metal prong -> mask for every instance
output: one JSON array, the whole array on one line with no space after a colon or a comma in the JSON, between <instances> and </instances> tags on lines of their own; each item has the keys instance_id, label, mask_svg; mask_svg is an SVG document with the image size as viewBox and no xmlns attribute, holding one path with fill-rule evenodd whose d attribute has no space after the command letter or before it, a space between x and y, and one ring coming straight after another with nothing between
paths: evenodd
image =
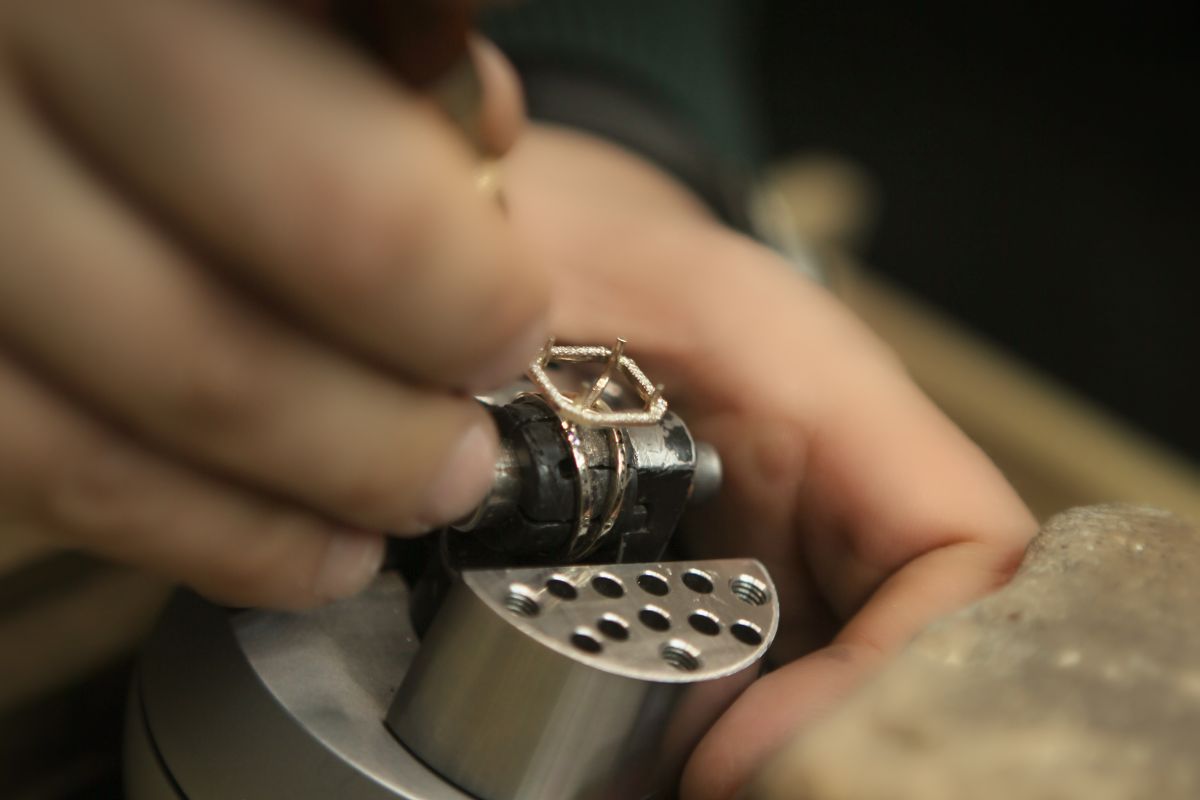
<instances>
[{"instance_id":1,"label":"metal prong","mask_svg":"<svg viewBox=\"0 0 1200 800\"><path fill-rule=\"evenodd\" d=\"M559 347L551 337L542 351L529 365L527 373L530 380L559 416L566 422L592 427L624 427L656 425L667 411L667 400L662 396L663 388L652 383L629 356L624 355L625 340L618 339L615 347L567 345ZM548 369L554 363L604 363L603 371L590 388L576 393L568 393L559 388L551 378ZM640 409L610 409L604 404L602 396L612 378L618 376L623 377L630 384L645 405Z\"/></svg>"},{"instance_id":2,"label":"metal prong","mask_svg":"<svg viewBox=\"0 0 1200 800\"><path fill-rule=\"evenodd\" d=\"M591 408L602 395L613 375L619 368L626 344L626 340L618 337L609 357L601 374L595 381L586 395L576 401L576 405L581 408Z\"/></svg>"},{"instance_id":3,"label":"metal prong","mask_svg":"<svg viewBox=\"0 0 1200 800\"><path fill-rule=\"evenodd\" d=\"M540 367L545 368L549 361L555 342L555 337L552 335L548 337L546 342L538 356L537 362Z\"/></svg>"}]
</instances>

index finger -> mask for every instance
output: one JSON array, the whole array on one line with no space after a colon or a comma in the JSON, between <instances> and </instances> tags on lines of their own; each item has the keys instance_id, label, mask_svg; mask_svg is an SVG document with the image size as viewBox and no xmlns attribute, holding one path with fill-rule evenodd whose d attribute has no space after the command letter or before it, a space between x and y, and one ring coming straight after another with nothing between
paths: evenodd
<instances>
[{"instance_id":1,"label":"index finger","mask_svg":"<svg viewBox=\"0 0 1200 800\"><path fill-rule=\"evenodd\" d=\"M759 346L749 350L730 330L718 331L740 347L726 347L719 357L726 386L754 386L753 398L724 398L741 424L709 426L724 454L731 491L719 515L707 515L727 529L736 519L755 531L756 542L782 555L784 570L793 569L814 585L824 612L845 625L831 644L768 675L748 691L713 728L691 759L684 785L688 800L728 799L781 744L849 692L926 623L1000 586L1011 574L1037 524L995 466L912 383L893 355L826 292L782 270L773 258L738 243L734 248L761 267L740 272L738 306L755 308ZM793 491L758 491L753 487L786 485Z\"/></svg>"},{"instance_id":2,"label":"index finger","mask_svg":"<svg viewBox=\"0 0 1200 800\"><path fill-rule=\"evenodd\" d=\"M429 101L402 88L340 43L273 9L248 3L116 0L107 4L74 3L66 14L58 3L17 5L10 37L26 72L75 142L100 163L104 174L165 218L185 241L313 329L419 380L458 386L489 383L493 373L518 374L542 342L547 286L538 268L522 255L496 203L476 189L478 163L463 139ZM187 31L187 46L179 47L180 31Z\"/></svg>"}]
</instances>

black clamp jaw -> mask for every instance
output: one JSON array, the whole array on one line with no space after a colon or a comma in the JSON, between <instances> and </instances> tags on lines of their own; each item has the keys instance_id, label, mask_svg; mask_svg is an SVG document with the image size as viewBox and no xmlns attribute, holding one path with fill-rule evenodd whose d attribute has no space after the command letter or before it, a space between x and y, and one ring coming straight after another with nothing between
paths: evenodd
<instances>
[{"instance_id":1,"label":"black clamp jaw","mask_svg":"<svg viewBox=\"0 0 1200 800\"><path fill-rule=\"evenodd\" d=\"M696 442L680 417L668 409L661 387L653 384L625 352L623 339L612 348L556 346L552 339L529 369L529 381L484 399L501 433L501 450L492 491L472 515L452 526L447 547L459 564L520 566L533 564L653 561L662 558L687 502L715 493L720 481L720 463L713 448ZM628 408L629 396L636 393L640 408Z\"/></svg>"}]
</instances>

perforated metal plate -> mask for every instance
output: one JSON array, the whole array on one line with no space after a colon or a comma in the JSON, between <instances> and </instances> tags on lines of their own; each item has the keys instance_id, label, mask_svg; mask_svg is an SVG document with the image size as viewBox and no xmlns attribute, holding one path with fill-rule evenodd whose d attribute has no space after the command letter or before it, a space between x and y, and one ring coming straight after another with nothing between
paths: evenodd
<instances>
[{"instance_id":1,"label":"perforated metal plate","mask_svg":"<svg viewBox=\"0 0 1200 800\"><path fill-rule=\"evenodd\" d=\"M779 615L774 587L764 566L752 559L714 560L465 571L463 581L505 619L554 650L596 668L645 680L664 682L689 682L717 678L743 670L761 657L776 633Z\"/></svg>"}]
</instances>

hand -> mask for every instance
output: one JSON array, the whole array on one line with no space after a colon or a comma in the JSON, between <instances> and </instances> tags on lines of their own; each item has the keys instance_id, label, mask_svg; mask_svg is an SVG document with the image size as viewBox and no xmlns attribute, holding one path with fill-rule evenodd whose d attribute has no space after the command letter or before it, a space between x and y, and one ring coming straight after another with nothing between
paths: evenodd
<instances>
[{"instance_id":1,"label":"hand","mask_svg":"<svg viewBox=\"0 0 1200 800\"><path fill-rule=\"evenodd\" d=\"M494 202L475 191L475 157L442 115L328 36L264 4L189 0L25 1L0 4L0 527L18 527L165 573L228 603L301 607L355 592L378 571L384 530L412 535L461 515L477 503L491 479L497 436L485 412L461 391L519 373L543 340L546 282L515 244ZM485 86L484 132L497 150L510 143L522 118L515 81L494 50L478 45L475 54Z\"/></svg>"},{"instance_id":2,"label":"hand","mask_svg":"<svg viewBox=\"0 0 1200 800\"><path fill-rule=\"evenodd\" d=\"M786 664L755 683L703 739L684 774L682 792L685 800L722 800L732 796L788 737L847 693L924 624L1001 585L1013 572L1036 523L991 462L914 387L893 355L822 288L797 275L774 253L717 225L688 193L654 168L616 148L580 134L537 129L526 136L510 158L508 188L512 219L540 259L553 268L552 328L563 341L606 342L622 335L650 376L666 383L666 395L700 438L718 446L726 477L718 503L692 522L689 533L708 555L758 555L772 571L784 613L773 656Z\"/></svg>"}]
</instances>

